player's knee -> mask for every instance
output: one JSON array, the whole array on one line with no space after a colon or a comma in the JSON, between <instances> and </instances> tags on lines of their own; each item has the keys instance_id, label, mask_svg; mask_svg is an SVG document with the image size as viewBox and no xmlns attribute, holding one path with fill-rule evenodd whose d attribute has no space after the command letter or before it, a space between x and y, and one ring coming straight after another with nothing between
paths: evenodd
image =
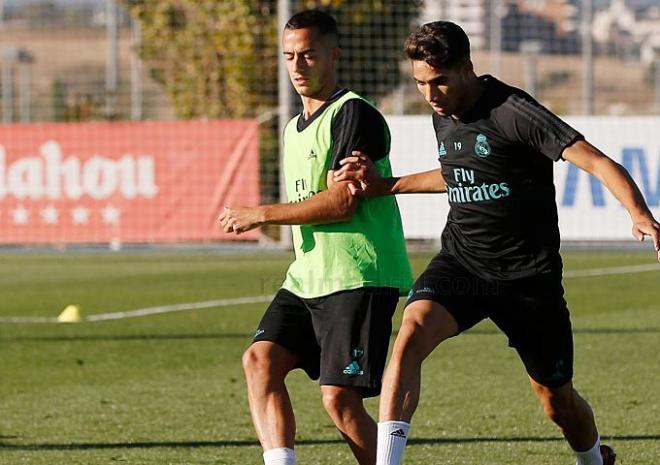
<instances>
[{"instance_id":1,"label":"player's knee","mask_svg":"<svg viewBox=\"0 0 660 465\"><path fill-rule=\"evenodd\" d=\"M403 320L397 338L397 342L391 358L400 360L405 359L421 363L428 353L427 334L427 330L415 320Z\"/></svg>"},{"instance_id":2,"label":"player's knee","mask_svg":"<svg viewBox=\"0 0 660 465\"><path fill-rule=\"evenodd\" d=\"M271 361L265 353L254 346L250 346L244 353L242 359L242 364L246 377L256 376L265 379L271 370Z\"/></svg>"},{"instance_id":3,"label":"player's knee","mask_svg":"<svg viewBox=\"0 0 660 465\"><path fill-rule=\"evenodd\" d=\"M325 409L335 422L339 421L343 418L350 417L355 409L363 408L361 396L356 391L339 387L328 386L323 389L322 396L322 402Z\"/></svg>"},{"instance_id":4,"label":"player's knee","mask_svg":"<svg viewBox=\"0 0 660 465\"><path fill-rule=\"evenodd\" d=\"M539 397L545 414L548 418L558 425L562 426L570 421L576 408L574 396L572 391L566 392L560 392L549 389L543 392Z\"/></svg>"}]
</instances>

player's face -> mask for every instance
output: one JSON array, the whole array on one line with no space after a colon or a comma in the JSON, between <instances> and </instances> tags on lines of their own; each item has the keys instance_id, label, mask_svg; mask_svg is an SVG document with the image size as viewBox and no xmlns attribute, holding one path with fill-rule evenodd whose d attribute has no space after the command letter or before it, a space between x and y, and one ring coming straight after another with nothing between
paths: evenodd
<instances>
[{"instance_id":1,"label":"player's face","mask_svg":"<svg viewBox=\"0 0 660 465\"><path fill-rule=\"evenodd\" d=\"M469 89L468 80L472 66L468 63L445 69L440 69L433 67L424 61L412 60L412 73L418 89L435 112L443 116L458 115L463 111L464 102L469 101L466 99Z\"/></svg>"},{"instance_id":2,"label":"player's face","mask_svg":"<svg viewBox=\"0 0 660 465\"><path fill-rule=\"evenodd\" d=\"M308 28L304 29L285 30L283 36L283 53L287 69L292 83L297 93L303 96L313 98L326 91L328 86L334 86L336 66L340 55L340 50L330 37L321 38L316 28Z\"/></svg>"}]
</instances>

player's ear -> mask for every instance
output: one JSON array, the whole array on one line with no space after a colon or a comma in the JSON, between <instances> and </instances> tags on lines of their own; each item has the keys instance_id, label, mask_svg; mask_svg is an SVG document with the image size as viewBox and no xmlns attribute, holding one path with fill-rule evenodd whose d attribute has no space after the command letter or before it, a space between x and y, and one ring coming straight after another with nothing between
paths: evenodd
<instances>
[{"instance_id":1,"label":"player's ear","mask_svg":"<svg viewBox=\"0 0 660 465\"><path fill-rule=\"evenodd\" d=\"M336 64L338 62L341 57L342 53L342 49L336 46L337 47L333 47L332 54L333 60Z\"/></svg>"},{"instance_id":2,"label":"player's ear","mask_svg":"<svg viewBox=\"0 0 660 465\"><path fill-rule=\"evenodd\" d=\"M468 77L471 76L474 72L474 66L471 60L472 59L468 59L459 66L461 66L460 70L464 77Z\"/></svg>"}]
</instances>

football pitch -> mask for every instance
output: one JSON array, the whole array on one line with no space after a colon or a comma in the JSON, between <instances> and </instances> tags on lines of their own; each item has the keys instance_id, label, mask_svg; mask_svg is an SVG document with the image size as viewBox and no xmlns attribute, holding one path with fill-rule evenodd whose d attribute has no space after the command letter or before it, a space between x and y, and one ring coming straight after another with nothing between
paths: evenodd
<instances>
[{"instance_id":1,"label":"football pitch","mask_svg":"<svg viewBox=\"0 0 660 465\"><path fill-rule=\"evenodd\" d=\"M266 303L238 303L232 299L254 297L253 302L274 293L290 259L290 253L162 252L134 253L1 253L0 258L0 379L0 464L70 465L79 464L260 464L262 456L250 422L240 361ZM575 332L575 385L594 407L604 441L616 447L622 465L651 465L660 462L660 265L654 265L654 253L650 251L574 251L565 253L565 286ZM575 460L557 430L546 420L530 390L524 370L505 338L487 321L463 335L447 342L424 363L421 401L414 421L405 461L406 465L572 465ZM340 465L356 463L322 408L318 386L297 369L287 380L297 415L299 464ZM67 304L79 304L86 317L103 316L97 320L77 323L7 323L9 317L55 317ZM432 255L420 254L411 256L415 273L420 274ZM210 301L209 308L189 309L171 305ZM145 317L125 312L147 308ZM369 409L375 413L378 400L368 400Z\"/></svg>"}]
</instances>

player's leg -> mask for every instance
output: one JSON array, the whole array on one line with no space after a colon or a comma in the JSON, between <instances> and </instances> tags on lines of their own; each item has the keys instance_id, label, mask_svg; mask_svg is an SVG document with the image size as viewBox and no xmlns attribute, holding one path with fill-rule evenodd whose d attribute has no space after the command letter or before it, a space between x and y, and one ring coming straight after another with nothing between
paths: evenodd
<instances>
[{"instance_id":1,"label":"player's leg","mask_svg":"<svg viewBox=\"0 0 660 465\"><path fill-rule=\"evenodd\" d=\"M409 422L418 404L421 378L421 365L425 358L443 341L457 334L459 330L456 320L443 306L436 302L429 300L416 300L406 307L402 323L395 341L391 357L385 371L379 409L379 421L400 421Z\"/></svg>"},{"instance_id":2,"label":"player's leg","mask_svg":"<svg viewBox=\"0 0 660 465\"><path fill-rule=\"evenodd\" d=\"M306 300L312 313L315 329L321 346L320 369L320 381L325 409L349 445L360 465L373 465L375 461L376 439L376 424L364 407L363 398L380 394L382 375L387 355L392 326L391 320L399 299L398 288L371 288L367 287L338 293L324 298Z\"/></svg>"},{"instance_id":3,"label":"player's leg","mask_svg":"<svg viewBox=\"0 0 660 465\"><path fill-rule=\"evenodd\" d=\"M573 338L569 312L563 297L564 292L561 283L561 278L558 274L530 278L503 285L500 305L490 318L509 336L510 345L516 349L526 368L533 389L542 404L545 413L561 430L576 455L578 465L602 465L598 432L591 407L573 387ZM611 460L604 465L615 463Z\"/></svg>"},{"instance_id":4,"label":"player's leg","mask_svg":"<svg viewBox=\"0 0 660 465\"><path fill-rule=\"evenodd\" d=\"M403 320L394 344L392 355L385 371L379 409L377 456L376 465L397 465L401 463L410 428L411 419L419 401L421 380L421 365L424 360L441 342L458 333L458 324L452 315L439 303L429 300L417 300L406 307Z\"/></svg>"},{"instance_id":5,"label":"player's leg","mask_svg":"<svg viewBox=\"0 0 660 465\"><path fill-rule=\"evenodd\" d=\"M264 451L279 448L294 449L295 427L295 418L289 395L284 381L287 374L297 366L299 358L296 354L285 348L269 341L259 341L251 345L243 355L243 366L246 380L249 406L256 433Z\"/></svg>"},{"instance_id":6,"label":"player's leg","mask_svg":"<svg viewBox=\"0 0 660 465\"><path fill-rule=\"evenodd\" d=\"M285 382L286 375L295 368L301 367L314 379L318 377L318 360L319 348L315 338L309 312L301 299L287 291L280 290L266 311L260 323L252 344L246 351L243 357L243 365L247 385L249 405L256 432L264 451L264 461L266 465L295 465L294 441L296 428L294 414Z\"/></svg>"},{"instance_id":7,"label":"player's leg","mask_svg":"<svg viewBox=\"0 0 660 465\"><path fill-rule=\"evenodd\" d=\"M375 464L377 429L376 423L366 410L363 401L363 394L360 388L341 386L322 385L321 389L324 408L347 442L360 465L371 465Z\"/></svg>"},{"instance_id":8,"label":"player's leg","mask_svg":"<svg viewBox=\"0 0 660 465\"><path fill-rule=\"evenodd\" d=\"M443 341L469 328L484 318L481 290L486 288L480 279L474 277L452 257L441 253L432 260L427 269L417 280L412 290L384 377L379 412L377 458L377 465L400 465L410 428L410 422L419 401L421 378L421 366L426 357Z\"/></svg>"},{"instance_id":9,"label":"player's leg","mask_svg":"<svg viewBox=\"0 0 660 465\"><path fill-rule=\"evenodd\" d=\"M591 407L579 394L574 388L571 381L559 387L548 387L541 384L530 377L531 386L541 402L546 416L556 424L562 432L568 443L575 452L578 459L578 465L604 465L601 457L599 437Z\"/></svg>"}]
</instances>

